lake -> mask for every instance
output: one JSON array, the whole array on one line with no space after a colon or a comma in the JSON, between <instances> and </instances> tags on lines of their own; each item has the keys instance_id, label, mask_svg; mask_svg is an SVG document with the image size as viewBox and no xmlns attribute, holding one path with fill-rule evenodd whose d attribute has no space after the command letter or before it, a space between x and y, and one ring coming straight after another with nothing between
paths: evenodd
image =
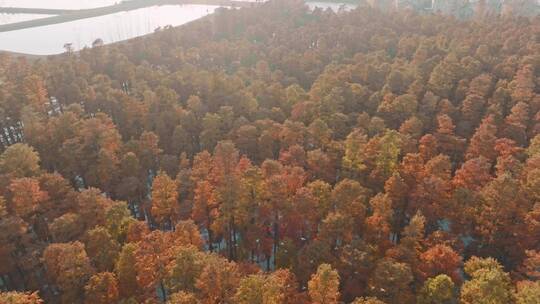
<instances>
[{"instance_id":1,"label":"lake","mask_svg":"<svg viewBox=\"0 0 540 304\"><path fill-rule=\"evenodd\" d=\"M213 13L217 6L199 5L166 5L146 8L63 23L20 30L0 33L0 50L36 55L50 55L64 52L64 43L72 43L75 50L79 50L86 46L90 46L96 39L100 38L106 43L116 42L152 33L156 28L168 25L177 26L190 22L209 14Z\"/></svg>"},{"instance_id":2,"label":"lake","mask_svg":"<svg viewBox=\"0 0 540 304\"><path fill-rule=\"evenodd\" d=\"M0 25L5 24L13 23L31 20L35 19L44 18L52 16L53 15L37 14L8 14L0 13Z\"/></svg>"},{"instance_id":3,"label":"lake","mask_svg":"<svg viewBox=\"0 0 540 304\"><path fill-rule=\"evenodd\" d=\"M106 6L121 2L123 1L115 0L0 0L0 7L13 7L36 8L61 9L79 9L92 8Z\"/></svg>"},{"instance_id":4,"label":"lake","mask_svg":"<svg viewBox=\"0 0 540 304\"><path fill-rule=\"evenodd\" d=\"M190 22L214 12L217 6L199 5L167 5L146 8L57 24L7 32L0 33L0 50L36 55L50 55L64 52L63 46L67 43L72 43L74 50L79 50L92 44L96 39L101 38L105 44L129 39L151 33L157 28L169 25L178 26ZM79 9L105 6L121 2L116 0L0 0L0 6L7 7L22 7L68 9ZM46 17L48 15L16 14L12 15L0 14L0 24L5 24ZM333 2L321 2L307 2L310 8L320 7L324 9L328 8L337 11L342 4ZM345 9L353 9L356 5L346 4ZM254 2L258 0L247 0Z\"/></svg>"}]
</instances>

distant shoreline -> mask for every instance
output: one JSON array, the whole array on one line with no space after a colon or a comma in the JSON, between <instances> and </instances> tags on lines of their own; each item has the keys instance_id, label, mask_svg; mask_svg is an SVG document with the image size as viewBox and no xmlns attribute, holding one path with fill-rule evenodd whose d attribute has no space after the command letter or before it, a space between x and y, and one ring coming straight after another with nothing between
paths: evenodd
<instances>
[{"instance_id":1,"label":"distant shoreline","mask_svg":"<svg viewBox=\"0 0 540 304\"><path fill-rule=\"evenodd\" d=\"M352 4L359 5L361 1L357 0L306 0L303 2L309 3L326 2L330 3L343 4Z\"/></svg>"},{"instance_id":2,"label":"distant shoreline","mask_svg":"<svg viewBox=\"0 0 540 304\"><path fill-rule=\"evenodd\" d=\"M60 53L44 55L24 53L15 52L3 50L0 50L0 54L6 54L13 57L22 57L32 61L50 58L48 57L59 56L65 54L64 52ZM349 4L359 4L359 0L323 0L319 1L315 0L305 0L304 3L309 3L326 2L340 4L338 3ZM111 46L116 44L120 44L127 43L136 39L142 39L148 36L155 34L155 31L139 36L109 43L104 46ZM192 24L196 22L202 22L208 18L212 18L215 12L202 17L197 19L174 27L175 28L180 28ZM78 53L86 48L81 48L73 53ZM204 2L204 0L194 0L190 2Z\"/></svg>"},{"instance_id":3,"label":"distant shoreline","mask_svg":"<svg viewBox=\"0 0 540 304\"><path fill-rule=\"evenodd\" d=\"M44 59L50 56L57 56L62 54L46 55L37 55L22 53L0 50L0 54L3 55L8 55L16 58L23 57L29 60L33 60Z\"/></svg>"},{"instance_id":4,"label":"distant shoreline","mask_svg":"<svg viewBox=\"0 0 540 304\"><path fill-rule=\"evenodd\" d=\"M29 60L33 61L41 59L46 59L52 57L61 56L65 54L65 52L55 54L43 55L23 53L0 50L0 54L6 54L13 57L17 58L22 57ZM151 35L157 34L156 33L154 28L154 31L140 36L135 37L117 41L105 44L103 47L107 47L115 45L123 44L128 43L137 39L143 39ZM215 12L208 14L199 18L177 26L172 27L176 29L191 25L197 22L204 22L207 18L211 18L214 16ZM86 48L81 48L80 50L74 51L74 54L77 54ZM91 49L90 46L86 47Z\"/></svg>"},{"instance_id":5,"label":"distant shoreline","mask_svg":"<svg viewBox=\"0 0 540 304\"><path fill-rule=\"evenodd\" d=\"M139 0L131 0L133 1L122 2L119 4L115 4L108 6L95 8L75 10L70 10L65 13L49 17L30 20L19 22L0 25L0 32L6 32L44 26L57 24L84 19L108 15L120 12L129 11L153 6L166 5L212 5L226 7L248 7L260 4L256 2L252 2L225 0ZM18 8L10 8L14 9Z\"/></svg>"}]
</instances>

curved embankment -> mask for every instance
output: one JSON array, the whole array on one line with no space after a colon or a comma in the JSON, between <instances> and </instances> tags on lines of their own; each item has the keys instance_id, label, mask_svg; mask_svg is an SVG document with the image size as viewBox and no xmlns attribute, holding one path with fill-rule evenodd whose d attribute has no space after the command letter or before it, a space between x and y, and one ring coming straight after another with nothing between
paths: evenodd
<instances>
[{"instance_id":1,"label":"curved embankment","mask_svg":"<svg viewBox=\"0 0 540 304\"><path fill-rule=\"evenodd\" d=\"M1 8L0 12L5 12L10 9L12 12L19 12L39 14L48 14L55 10L57 15L52 17L37 19L15 23L0 25L0 32L4 32L49 25L56 24L83 19L101 16L124 11L128 11L157 5L184 4L190 4L211 5L233 7L251 7L260 3L258 2L234 1L230 0L133 0L109 6L89 9L73 10L59 10L37 9L9 8Z\"/></svg>"}]
</instances>

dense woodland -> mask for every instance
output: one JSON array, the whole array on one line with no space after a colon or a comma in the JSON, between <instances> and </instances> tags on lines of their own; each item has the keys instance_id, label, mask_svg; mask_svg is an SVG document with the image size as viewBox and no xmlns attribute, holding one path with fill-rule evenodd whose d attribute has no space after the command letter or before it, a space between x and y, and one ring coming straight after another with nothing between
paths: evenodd
<instances>
[{"instance_id":1,"label":"dense woodland","mask_svg":"<svg viewBox=\"0 0 540 304\"><path fill-rule=\"evenodd\" d=\"M494 17L459 21L451 17L403 12L386 14L367 8L347 12L309 11L301 1L277 0L253 9L223 10L181 28L164 28L149 36L105 47L98 40L91 48L37 60L0 56L0 120L3 125L2 143L6 146L0 160L0 304L60 303L283 304L410 304L540 304L540 18Z\"/></svg>"}]
</instances>

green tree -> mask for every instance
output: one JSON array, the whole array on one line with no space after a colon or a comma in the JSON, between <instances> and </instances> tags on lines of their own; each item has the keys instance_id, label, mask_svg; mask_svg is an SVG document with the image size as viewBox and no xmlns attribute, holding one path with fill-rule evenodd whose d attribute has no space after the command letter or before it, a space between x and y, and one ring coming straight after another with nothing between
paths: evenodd
<instances>
[{"instance_id":1,"label":"green tree","mask_svg":"<svg viewBox=\"0 0 540 304\"><path fill-rule=\"evenodd\" d=\"M136 221L131 215L131 213L127 206L126 202L115 202L107 212L105 226L112 238L121 244L126 240L127 236L128 229L131 223Z\"/></svg>"},{"instance_id":2,"label":"green tree","mask_svg":"<svg viewBox=\"0 0 540 304\"><path fill-rule=\"evenodd\" d=\"M500 264L495 260L491 258L484 258L473 257L465 263L465 271L471 278L462 285L460 299L461 303L466 304L503 304L512 302L512 290L510 276L505 272Z\"/></svg>"},{"instance_id":3,"label":"green tree","mask_svg":"<svg viewBox=\"0 0 540 304\"><path fill-rule=\"evenodd\" d=\"M348 135L345 141L345 154L342 160L342 166L352 172L354 176L358 176L362 171L366 169L364 151L365 153L365 146L367 143L367 137L362 130L356 129Z\"/></svg>"},{"instance_id":4,"label":"green tree","mask_svg":"<svg viewBox=\"0 0 540 304\"><path fill-rule=\"evenodd\" d=\"M455 54L451 53L442 61L436 66L430 76L428 84L429 89L439 96L443 98L447 98L451 97L454 91L456 85L462 74L462 69Z\"/></svg>"},{"instance_id":5,"label":"green tree","mask_svg":"<svg viewBox=\"0 0 540 304\"><path fill-rule=\"evenodd\" d=\"M40 160L38 153L31 147L25 144L18 143L7 148L0 156L0 172L4 174L9 174L15 177L30 177L38 174L40 170L39 164Z\"/></svg>"},{"instance_id":6,"label":"green tree","mask_svg":"<svg viewBox=\"0 0 540 304\"><path fill-rule=\"evenodd\" d=\"M251 275L244 278L240 281L235 297L235 303L242 304L263 304L263 291L265 287L265 279L266 279L264 275Z\"/></svg>"},{"instance_id":7,"label":"green tree","mask_svg":"<svg viewBox=\"0 0 540 304\"><path fill-rule=\"evenodd\" d=\"M116 262L115 267L115 272L117 276L118 284L121 298L128 298L139 294L139 286L137 280L137 272L134 266L136 263L136 257L135 253L138 249L138 245L134 243L126 243L123 247Z\"/></svg>"},{"instance_id":8,"label":"green tree","mask_svg":"<svg viewBox=\"0 0 540 304\"><path fill-rule=\"evenodd\" d=\"M401 152L401 146L402 142L399 133L393 130L387 130L384 135L380 139L378 153L375 160L376 168L377 172L382 175L383 179L385 180L393 174L397 167L398 163L398 158Z\"/></svg>"},{"instance_id":9,"label":"green tree","mask_svg":"<svg viewBox=\"0 0 540 304\"><path fill-rule=\"evenodd\" d=\"M67 242L74 241L80 237L83 233L84 229L81 218L78 214L73 213L69 212L57 218L51 223L48 226L49 232L51 235L54 242Z\"/></svg>"},{"instance_id":10,"label":"green tree","mask_svg":"<svg viewBox=\"0 0 540 304\"><path fill-rule=\"evenodd\" d=\"M404 263L397 262L389 258L380 260L377 264L373 274L369 281L369 290L371 294L389 304L408 303L412 303L413 301L410 286L413 280L413 276L410 266Z\"/></svg>"},{"instance_id":11,"label":"green tree","mask_svg":"<svg viewBox=\"0 0 540 304\"><path fill-rule=\"evenodd\" d=\"M165 277L165 284L169 290L173 293L181 291L192 292L196 290L195 286L198 278L203 271L205 259L205 255L193 246L186 246L184 247L180 247L175 251L173 260L167 267L167 273Z\"/></svg>"},{"instance_id":12,"label":"green tree","mask_svg":"<svg viewBox=\"0 0 540 304\"><path fill-rule=\"evenodd\" d=\"M452 280L449 276L442 274L435 277L431 278L424 282L423 288L419 291L417 298L417 304L451 304L456 302L455 286Z\"/></svg>"},{"instance_id":13,"label":"green tree","mask_svg":"<svg viewBox=\"0 0 540 304\"><path fill-rule=\"evenodd\" d=\"M312 275L311 279L308 283L308 292L314 304L337 304L340 296L339 287L340 280L338 272L332 269L331 265L327 264L321 264L318 268L316 273Z\"/></svg>"},{"instance_id":14,"label":"green tree","mask_svg":"<svg viewBox=\"0 0 540 304\"><path fill-rule=\"evenodd\" d=\"M160 172L155 178L152 184L152 204L151 213L159 224L164 225L172 225L173 221L178 209L178 197L177 186L174 180L173 180L164 172Z\"/></svg>"},{"instance_id":15,"label":"green tree","mask_svg":"<svg viewBox=\"0 0 540 304\"><path fill-rule=\"evenodd\" d=\"M120 246L116 240L110 235L106 228L99 226L89 231L88 230L85 240L85 247L89 257L98 271L109 271L113 269L120 250Z\"/></svg>"}]
</instances>

